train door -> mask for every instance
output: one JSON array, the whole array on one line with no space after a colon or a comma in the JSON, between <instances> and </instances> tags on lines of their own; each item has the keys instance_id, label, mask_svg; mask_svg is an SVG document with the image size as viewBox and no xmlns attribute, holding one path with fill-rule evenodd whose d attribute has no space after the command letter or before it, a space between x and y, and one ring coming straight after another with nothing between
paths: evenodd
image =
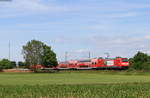
<instances>
[{"instance_id":1,"label":"train door","mask_svg":"<svg viewBox=\"0 0 150 98\"><path fill-rule=\"evenodd\" d=\"M115 63L113 59L106 59L105 62L106 67L109 68L116 66L115 65Z\"/></svg>"}]
</instances>

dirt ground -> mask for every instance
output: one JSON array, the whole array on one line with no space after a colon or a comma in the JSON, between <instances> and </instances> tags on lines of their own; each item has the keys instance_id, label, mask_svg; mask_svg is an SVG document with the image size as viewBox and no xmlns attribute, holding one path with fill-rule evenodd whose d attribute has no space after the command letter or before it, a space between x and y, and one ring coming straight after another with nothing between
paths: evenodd
<instances>
[{"instance_id":1,"label":"dirt ground","mask_svg":"<svg viewBox=\"0 0 150 98\"><path fill-rule=\"evenodd\" d=\"M33 72L31 70L27 69L6 69L1 72Z\"/></svg>"}]
</instances>

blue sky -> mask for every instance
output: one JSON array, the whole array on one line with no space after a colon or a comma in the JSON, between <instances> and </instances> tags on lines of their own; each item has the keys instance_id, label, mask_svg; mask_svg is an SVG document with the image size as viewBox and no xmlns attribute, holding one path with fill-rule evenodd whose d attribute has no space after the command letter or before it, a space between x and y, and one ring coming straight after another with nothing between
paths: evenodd
<instances>
[{"instance_id":1,"label":"blue sky","mask_svg":"<svg viewBox=\"0 0 150 98\"><path fill-rule=\"evenodd\" d=\"M1 48L0 58L8 58L8 46L9 40L11 43L11 60L17 60L15 61L23 60L22 53L21 55L22 45L26 44L30 40L34 39L42 41L51 46L53 50L57 53L58 60L64 60L64 54L67 50L69 54L69 59L84 58L88 57L88 51L91 51L92 57L98 57L100 56L105 57L104 53L109 51L111 57L120 56L127 57L131 57L138 51L142 51L148 53L150 53L150 6L150 0L12 0L12 2L0 2L0 42Z\"/></svg>"}]
</instances>

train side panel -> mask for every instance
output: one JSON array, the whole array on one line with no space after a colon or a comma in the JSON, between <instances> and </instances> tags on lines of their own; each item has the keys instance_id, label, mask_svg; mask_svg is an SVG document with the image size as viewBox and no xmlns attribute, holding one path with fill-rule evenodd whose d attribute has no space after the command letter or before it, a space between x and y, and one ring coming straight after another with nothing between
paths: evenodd
<instances>
[{"instance_id":1,"label":"train side panel","mask_svg":"<svg viewBox=\"0 0 150 98\"><path fill-rule=\"evenodd\" d=\"M77 68L78 69L91 69L91 59L87 60L82 60L78 61Z\"/></svg>"},{"instance_id":2,"label":"train side panel","mask_svg":"<svg viewBox=\"0 0 150 98\"><path fill-rule=\"evenodd\" d=\"M68 62L69 63L68 68L71 69L77 69L78 60L77 62L77 60L73 60Z\"/></svg>"},{"instance_id":3,"label":"train side panel","mask_svg":"<svg viewBox=\"0 0 150 98\"><path fill-rule=\"evenodd\" d=\"M105 61L104 59L92 59L91 62L91 66L93 69L97 68L101 68L105 67L105 63L104 65Z\"/></svg>"}]
</instances>

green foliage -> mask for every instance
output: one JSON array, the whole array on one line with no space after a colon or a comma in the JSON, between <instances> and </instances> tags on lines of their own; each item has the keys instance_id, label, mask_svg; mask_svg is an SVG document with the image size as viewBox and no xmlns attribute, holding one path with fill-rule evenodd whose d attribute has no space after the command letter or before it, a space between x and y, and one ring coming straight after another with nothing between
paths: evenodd
<instances>
[{"instance_id":1,"label":"green foliage","mask_svg":"<svg viewBox=\"0 0 150 98\"><path fill-rule=\"evenodd\" d=\"M129 60L130 61L131 69L140 70L150 70L150 56L147 55L147 54L140 52L138 52L134 57Z\"/></svg>"},{"instance_id":2,"label":"green foliage","mask_svg":"<svg viewBox=\"0 0 150 98\"><path fill-rule=\"evenodd\" d=\"M42 63L42 58L41 58L43 55L43 50L44 52L43 47L43 43L39 41L35 40L33 40L29 41L24 47L23 45L23 53L25 61L31 65L37 65Z\"/></svg>"},{"instance_id":3,"label":"green foliage","mask_svg":"<svg viewBox=\"0 0 150 98\"><path fill-rule=\"evenodd\" d=\"M47 46L47 45L40 41L34 40L29 41L24 47L23 45L23 52L24 58L26 63L31 66L32 65L43 65L47 67L49 67L56 66L57 64L56 54L51 50L51 47Z\"/></svg>"},{"instance_id":4,"label":"green foliage","mask_svg":"<svg viewBox=\"0 0 150 98\"><path fill-rule=\"evenodd\" d=\"M123 83L137 83L150 82L150 72L145 72L140 73L136 72L128 72L112 71L114 72L106 71L108 72L102 71L92 71L94 72L86 71L77 71L79 72L73 71L61 72L61 71L57 73L21 73L1 73L0 76L0 85L51 85L56 84L60 85L67 84L65 85L69 84L73 85L80 84L104 84Z\"/></svg>"},{"instance_id":5,"label":"green foliage","mask_svg":"<svg viewBox=\"0 0 150 98\"><path fill-rule=\"evenodd\" d=\"M14 69L17 65L15 61L11 61L11 65L12 65Z\"/></svg>"},{"instance_id":6,"label":"green foliage","mask_svg":"<svg viewBox=\"0 0 150 98\"><path fill-rule=\"evenodd\" d=\"M18 64L19 68L28 68L29 67L27 63L25 62L19 61Z\"/></svg>"},{"instance_id":7,"label":"green foliage","mask_svg":"<svg viewBox=\"0 0 150 98\"><path fill-rule=\"evenodd\" d=\"M25 66L25 63L21 61L18 62L18 66L22 67L20 66Z\"/></svg>"},{"instance_id":8,"label":"green foliage","mask_svg":"<svg viewBox=\"0 0 150 98\"><path fill-rule=\"evenodd\" d=\"M136 83L128 84L130 83L121 84L117 83L119 84L83 84L77 85L79 84L71 85L34 85L28 86L30 85L14 86L0 86L0 97L3 98L149 98L150 96L150 83Z\"/></svg>"},{"instance_id":9,"label":"green foliage","mask_svg":"<svg viewBox=\"0 0 150 98\"><path fill-rule=\"evenodd\" d=\"M143 70L149 71L150 69L150 61L148 62L143 63Z\"/></svg>"},{"instance_id":10,"label":"green foliage","mask_svg":"<svg viewBox=\"0 0 150 98\"><path fill-rule=\"evenodd\" d=\"M57 70L53 70L45 69L35 69L34 72L37 73L54 73L59 72Z\"/></svg>"},{"instance_id":11,"label":"green foliage","mask_svg":"<svg viewBox=\"0 0 150 98\"><path fill-rule=\"evenodd\" d=\"M56 54L50 49L52 48L46 45L42 46L44 47L44 51L43 60L43 65L45 65L47 67L57 66L58 62L57 64Z\"/></svg>"},{"instance_id":12,"label":"green foliage","mask_svg":"<svg viewBox=\"0 0 150 98\"><path fill-rule=\"evenodd\" d=\"M0 62L0 68L3 69L10 69L14 67L15 66L11 63L12 62L7 59L2 59Z\"/></svg>"},{"instance_id":13,"label":"green foliage","mask_svg":"<svg viewBox=\"0 0 150 98\"><path fill-rule=\"evenodd\" d=\"M116 75L116 71L113 71L114 76L111 73L109 74L110 71L107 71L108 73L103 73L100 71L93 71L92 73L89 71L71 72L71 74L68 70L67 72L63 72L51 74L47 74L21 73L4 73L0 74L0 80L1 78L0 85L0 98L149 98L150 96L150 77L149 79L150 74L144 75L123 75L119 75L117 74L122 72L118 71Z\"/></svg>"}]
</instances>

